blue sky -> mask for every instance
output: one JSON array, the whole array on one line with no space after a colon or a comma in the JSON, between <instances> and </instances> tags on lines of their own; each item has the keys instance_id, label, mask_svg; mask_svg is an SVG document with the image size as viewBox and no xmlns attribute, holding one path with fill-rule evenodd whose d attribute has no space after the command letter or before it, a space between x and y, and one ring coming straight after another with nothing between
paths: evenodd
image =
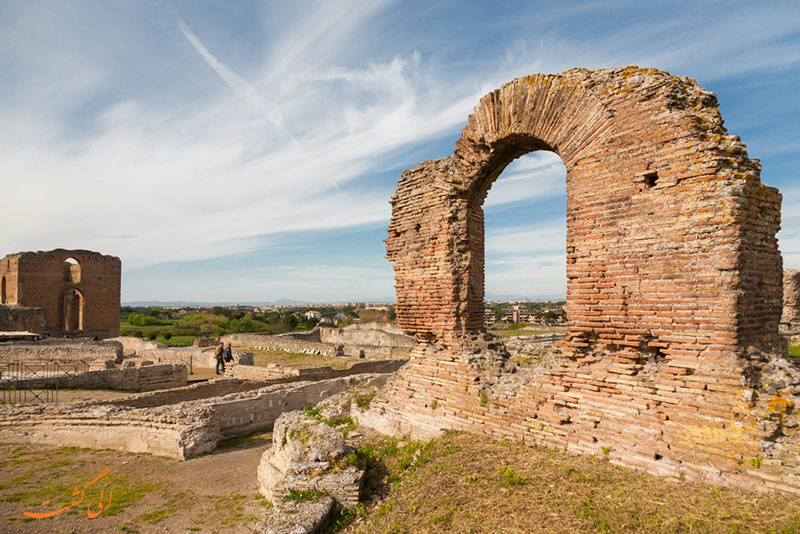
<instances>
[{"instance_id":1,"label":"blue sky","mask_svg":"<svg viewBox=\"0 0 800 534\"><path fill-rule=\"evenodd\" d=\"M0 1L0 174L3 196L0 254L57 248L86 248L119 256L123 263L122 300L196 300L214 302L270 301L285 298L313 301L393 299L393 273L382 248L390 213L389 201L402 169L450 154L469 113L482 95L516 77L538 72L557 73L573 67L652 66L694 79L717 94L727 129L747 143L750 156L763 161L762 180L784 193L783 228L779 236L785 267L800 268L800 12L795 2L570 2L558 7L553 2L247 1ZM516 160L503 174L487 198L487 293L556 297L564 295L565 191L563 163L553 154L535 153Z\"/></svg>"}]
</instances>

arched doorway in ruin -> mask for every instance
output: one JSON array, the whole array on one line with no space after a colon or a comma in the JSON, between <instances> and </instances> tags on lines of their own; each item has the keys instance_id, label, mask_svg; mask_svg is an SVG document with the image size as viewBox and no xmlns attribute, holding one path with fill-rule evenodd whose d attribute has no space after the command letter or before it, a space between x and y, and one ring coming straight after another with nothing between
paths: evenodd
<instances>
[{"instance_id":1,"label":"arched doorway in ruin","mask_svg":"<svg viewBox=\"0 0 800 534\"><path fill-rule=\"evenodd\" d=\"M68 288L62 294L62 305L61 307L62 319L61 323L64 330L71 331L83 330L84 318L84 297L80 290L73 288Z\"/></svg>"},{"instance_id":2,"label":"arched doorway in ruin","mask_svg":"<svg viewBox=\"0 0 800 534\"><path fill-rule=\"evenodd\" d=\"M545 321L545 314L556 307L535 305L523 299L564 301L566 294L566 219L566 168L558 155L548 151L535 151L519 157L508 164L492 185L482 206L485 228L485 325L488 330L500 333L508 328L511 323L528 324L521 333L554 333L553 321ZM518 303L499 305L498 301Z\"/></svg>"},{"instance_id":3,"label":"arched doorway in ruin","mask_svg":"<svg viewBox=\"0 0 800 534\"><path fill-rule=\"evenodd\" d=\"M1 281L0 282L0 304L6 304L7 297L6 290L7 292L6 285L6 280L5 276L3 276Z\"/></svg>"},{"instance_id":4,"label":"arched doorway in ruin","mask_svg":"<svg viewBox=\"0 0 800 534\"><path fill-rule=\"evenodd\" d=\"M81 282L81 266L79 262L74 258L70 257L65 260L63 267L63 278L64 282L73 284L77 284Z\"/></svg>"},{"instance_id":5,"label":"arched doorway in ruin","mask_svg":"<svg viewBox=\"0 0 800 534\"><path fill-rule=\"evenodd\" d=\"M557 153L566 166L567 212L566 220L568 351L575 354L596 349L618 351L636 361L639 354L666 353L689 359L721 351L743 354L748 346L770 349L780 343L776 328L780 313L780 256L774 237L779 224L779 194L759 181L759 162L749 159L743 143L725 130L715 96L692 81L653 69L625 68L591 71L579 68L556 75L535 75L513 80L482 98L470 116L452 156L425 162L403 173L392 201L393 213L386 242L387 258L395 263L398 325L421 342L454 342L476 335L483 328L485 280L485 238L483 204L488 190L506 166L520 156L540 149ZM744 219L756 217L760 225L743 225Z\"/></svg>"}]
</instances>

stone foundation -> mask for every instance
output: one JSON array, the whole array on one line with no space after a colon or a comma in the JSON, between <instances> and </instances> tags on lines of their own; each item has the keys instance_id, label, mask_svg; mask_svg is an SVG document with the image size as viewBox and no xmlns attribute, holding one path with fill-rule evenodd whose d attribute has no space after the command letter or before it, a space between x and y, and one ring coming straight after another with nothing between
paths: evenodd
<instances>
[{"instance_id":1,"label":"stone foundation","mask_svg":"<svg viewBox=\"0 0 800 534\"><path fill-rule=\"evenodd\" d=\"M271 428L278 416L285 411L297 410L360 384L377 385L384 383L387 375L356 375L348 377L316 382L298 382L268 386L240 381L221 381L200 387L191 387L143 394L113 401L51 405L0 405L0 443L35 443L60 447L71 446L148 453L182 459L197 456L214 449L221 439L239 436Z\"/></svg>"},{"instance_id":2,"label":"stone foundation","mask_svg":"<svg viewBox=\"0 0 800 534\"><path fill-rule=\"evenodd\" d=\"M599 352L576 359L559 354L544 357L536 367L521 368L513 364L501 343L476 341L458 351L433 345L419 345L408 364L391 379L385 391L373 399L369 410L358 417L361 423L388 434L403 433L426 438L435 436L445 429L456 429L551 446L581 454L606 455L612 462L675 477L800 493L800 416L794 408L800 404L800 365L790 358L756 358L743 369L736 369L737 362L707 362L691 367L678 367L664 359L630 360L611 353Z\"/></svg>"},{"instance_id":3,"label":"stone foundation","mask_svg":"<svg viewBox=\"0 0 800 534\"><path fill-rule=\"evenodd\" d=\"M215 368L216 362L214 355L217 346L207 348L201 347L171 347L164 344L150 341L141 338L122 336L113 339L124 347L125 354L143 358L159 363L183 363L189 367ZM253 365L253 356L251 352L240 350L232 350L233 362L226 362L226 366L231 365Z\"/></svg>"},{"instance_id":4,"label":"stone foundation","mask_svg":"<svg viewBox=\"0 0 800 534\"><path fill-rule=\"evenodd\" d=\"M139 391L150 391L187 386L188 372L186 366L182 364L166 364L119 369L115 368L108 368L100 370L93 370L77 374L66 374L62 376L52 376L44 378L30 378L10 381L8 376L4 375L0 378L0 389L7 387L14 387L18 389L22 387L36 389L55 386L59 388L102 389Z\"/></svg>"},{"instance_id":5,"label":"stone foundation","mask_svg":"<svg viewBox=\"0 0 800 534\"><path fill-rule=\"evenodd\" d=\"M258 380L282 378L293 378L299 380L321 380L347 376L355 374L376 373L392 373L404 365L407 360L394 359L392 360L376 360L354 363L348 368L335 370L328 366L307 368L295 368L271 364L264 367L256 366L237 366L232 368L229 375L233 377L251 380Z\"/></svg>"},{"instance_id":6,"label":"stone foundation","mask_svg":"<svg viewBox=\"0 0 800 534\"><path fill-rule=\"evenodd\" d=\"M105 361L110 360L121 361L123 353L122 345L110 340L98 342L87 340L77 340L55 339L50 338L36 341L17 341L0 343L0 360L11 361L17 360L58 361L71 361L80 360L91 361L96 360Z\"/></svg>"},{"instance_id":7,"label":"stone foundation","mask_svg":"<svg viewBox=\"0 0 800 534\"><path fill-rule=\"evenodd\" d=\"M353 325L343 328L319 327L311 331L276 335L260 334L233 334L222 337L223 342L239 346L255 348L263 350L281 350L298 353L309 352L329 356L364 357L370 359L407 358L414 345L413 340L391 325ZM341 353L337 350L341 346Z\"/></svg>"}]
</instances>

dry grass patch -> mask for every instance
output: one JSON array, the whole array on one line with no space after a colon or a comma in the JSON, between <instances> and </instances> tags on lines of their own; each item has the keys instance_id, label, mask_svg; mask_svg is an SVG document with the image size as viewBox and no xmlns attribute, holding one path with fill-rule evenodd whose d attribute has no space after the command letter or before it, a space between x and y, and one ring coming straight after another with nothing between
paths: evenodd
<instances>
[{"instance_id":1,"label":"dry grass patch","mask_svg":"<svg viewBox=\"0 0 800 534\"><path fill-rule=\"evenodd\" d=\"M238 349L248 350L253 353L254 365L264 367L270 364L276 364L287 367L302 368L326 366L330 366L334 369L344 369L348 367L359 360L347 357L337 357L299 353L289 352L281 350L264 350L245 347L235 347Z\"/></svg>"},{"instance_id":2,"label":"dry grass patch","mask_svg":"<svg viewBox=\"0 0 800 534\"><path fill-rule=\"evenodd\" d=\"M379 503L350 514L361 516L344 531L354 533L432 533L447 532L470 533L585 532L710 533L761 532L786 534L800 533L800 497L673 481L612 465L603 458L575 456L541 447L528 447L514 442L493 440L468 434L453 433L425 444L384 439L360 449L371 464L367 482L367 496L374 492L384 497Z\"/></svg>"},{"instance_id":3,"label":"dry grass patch","mask_svg":"<svg viewBox=\"0 0 800 534\"><path fill-rule=\"evenodd\" d=\"M265 515L268 502L257 495L256 470L260 456L271 441L271 433L260 433L225 441L221 450L209 455L184 461L148 455L115 451L68 448L55 449L35 446L0 445L0 533L38 534L44 532L119 532L145 534L160 534L164 532L224 532L228 534L251 534L250 525ZM43 512L55 510L75 502L73 487L80 488L103 472L106 467L112 470L87 488L84 499L80 504L53 517L35 519L25 516L24 512ZM87 507L97 510L102 490L104 503L111 503L98 517L88 518Z\"/></svg>"}]
</instances>

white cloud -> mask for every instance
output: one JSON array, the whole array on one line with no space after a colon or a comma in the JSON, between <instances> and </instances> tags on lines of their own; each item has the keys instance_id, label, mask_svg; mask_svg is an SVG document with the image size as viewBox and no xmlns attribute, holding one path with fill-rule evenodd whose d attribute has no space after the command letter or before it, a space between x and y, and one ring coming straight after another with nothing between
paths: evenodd
<instances>
[{"instance_id":1,"label":"white cloud","mask_svg":"<svg viewBox=\"0 0 800 534\"><path fill-rule=\"evenodd\" d=\"M208 50L187 25L179 21L179 26L180 30L190 42L195 49L228 86L237 94L245 98L258 110L263 111L264 103L262 98L255 88L248 83L245 79L238 75L222 63L212 54Z\"/></svg>"},{"instance_id":2,"label":"white cloud","mask_svg":"<svg viewBox=\"0 0 800 534\"><path fill-rule=\"evenodd\" d=\"M4 202L4 219L14 223L0 225L4 252L61 247L89 248L121 256L127 268L241 253L263 245L265 234L298 230L314 231L387 221L394 180L377 183L371 175L418 164L398 155L445 137L454 138L480 96L514 77L535 72L557 72L574 66L653 65L710 80L770 69L796 68L800 53L795 33L800 12L742 4L710 18L692 13L639 21L573 31L574 18L641 5L596 3L499 15L471 27L469 19L433 35L408 33L421 15L409 7L407 24L384 17L394 2L263 3L258 44L244 44L238 27L195 14L143 9L136 4L94 7L25 4L0 23L0 63L12 72L0 89L0 172ZM523 272L546 274L557 284L564 272L539 263L525 263L521 256L543 248L546 255L564 250L565 223L541 220L537 228L513 229L487 228L487 264L505 268L505 279L520 281ZM540 153L513 162L488 194L486 208L507 208L517 202L555 198L565 193L564 166L554 154ZM800 189L785 192L782 246L787 262L800 261L800 217L788 208L800 204ZM784 140L774 151L789 154L796 143ZM360 274L331 262L337 273L358 278ZM517 271L497 264L513 255ZM483 43L470 32L479 29L493 40ZM130 24L127 13L141 15L142 25Z\"/></svg>"},{"instance_id":3,"label":"white cloud","mask_svg":"<svg viewBox=\"0 0 800 534\"><path fill-rule=\"evenodd\" d=\"M485 239L486 255L499 255L518 254L522 253L532 255L537 252L548 251L566 251L566 219L550 221L542 221L542 225L531 229L511 230L507 227L491 228L487 230Z\"/></svg>"},{"instance_id":4,"label":"white cloud","mask_svg":"<svg viewBox=\"0 0 800 534\"><path fill-rule=\"evenodd\" d=\"M566 169L562 160L555 153L544 151L538 151L524 156L512 162L502 173L498 179L492 186L487 196L484 207L491 207L518 202L530 202L535 199L549 198L566 195Z\"/></svg>"}]
</instances>

